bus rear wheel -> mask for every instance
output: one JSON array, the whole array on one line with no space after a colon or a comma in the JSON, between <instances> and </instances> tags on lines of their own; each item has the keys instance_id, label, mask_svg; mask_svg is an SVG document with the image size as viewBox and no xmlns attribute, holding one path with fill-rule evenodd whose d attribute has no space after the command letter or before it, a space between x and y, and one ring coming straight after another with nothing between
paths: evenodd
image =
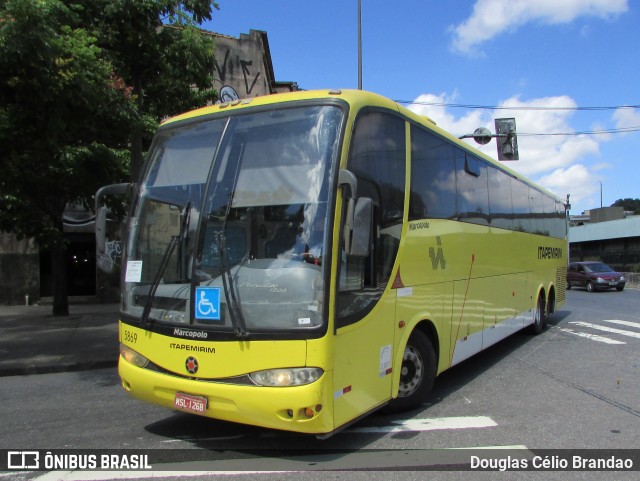
<instances>
[{"instance_id":1,"label":"bus rear wheel","mask_svg":"<svg viewBox=\"0 0 640 481\"><path fill-rule=\"evenodd\" d=\"M530 328L530 332L533 334L539 334L545 329L547 322L547 310L545 301L544 297L542 293L540 293L538 299L534 314L534 321Z\"/></svg>"},{"instance_id":2,"label":"bus rear wheel","mask_svg":"<svg viewBox=\"0 0 640 481\"><path fill-rule=\"evenodd\" d=\"M417 328L411 335L405 348L401 369L398 397L390 402L389 411L400 411L415 408L425 402L433 387L436 375L436 357L432 342L426 334Z\"/></svg>"}]
</instances>

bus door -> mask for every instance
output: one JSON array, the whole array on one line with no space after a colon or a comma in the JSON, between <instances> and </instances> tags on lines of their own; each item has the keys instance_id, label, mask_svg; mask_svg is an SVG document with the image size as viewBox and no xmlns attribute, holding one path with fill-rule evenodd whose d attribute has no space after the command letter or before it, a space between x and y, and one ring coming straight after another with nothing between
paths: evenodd
<instances>
[{"instance_id":1,"label":"bus door","mask_svg":"<svg viewBox=\"0 0 640 481\"><path fill-rule=\"evenodd\" d=\"M350 182L340 182L343 194L340 248L337 253L339 260L335 314L334 375L334 424L339 426L386 402L391 396L394 327L397 323L396 312L396 292L389 286L399 248L404 214L407 127L404 120L390 112L373 109L362 109L356 118L346 172ZM371 203L370 244L366 256L345 246L344 227L350 200L369 199Z\"/></svg>"}]
</instances>

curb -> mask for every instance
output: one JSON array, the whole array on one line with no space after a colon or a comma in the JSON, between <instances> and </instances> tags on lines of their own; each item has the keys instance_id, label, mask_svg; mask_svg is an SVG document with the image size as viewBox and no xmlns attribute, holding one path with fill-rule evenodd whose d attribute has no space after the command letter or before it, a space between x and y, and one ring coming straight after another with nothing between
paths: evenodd
<instances>
[{"instance_id":1,"label":"curb","mask_svg":"<svg viewBox=\"0 0 640 481\"><path fill-rule=\"evenodd\" d=\"M57 373L66 372L76 372L101 369L110 368L117 368L118 362L117 357L113 360L108 360L89 362L79 362L54 364L32 365L22 366L10 364L6 366L0 366L0 377L20 376Z\"/></svg>"}]
</instances>

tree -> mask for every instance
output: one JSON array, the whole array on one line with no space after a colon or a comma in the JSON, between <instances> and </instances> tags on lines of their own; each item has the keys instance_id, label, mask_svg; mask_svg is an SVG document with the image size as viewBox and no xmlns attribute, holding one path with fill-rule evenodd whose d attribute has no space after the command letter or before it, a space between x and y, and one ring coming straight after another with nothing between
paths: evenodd
<instances>
[{"instance_id":1,"label":"tree","mask_svg":"<svg viewBox=\"0 0 640 481\"><path fill-rule=\"evenodd\" d=\"M80 200L88 206L95 191L103 185L137 178L145 145L161 118L201 105L216 95L212 88L213 39L197 33L196 23L210 19L215 3L199 0L170 1L150 0L5 0L0 5L0 155L2 176L0 180L0 229L25 237L34 237L40 248L52 251L54 315L68 314L66 286L66 246L63 233L62 214L67 203Z\"/></svg>"},{"instance_id":2,"label":"tree","mask_svg":"<svg viewBox=\"0 0 640 481\"><path fill-rule=\"evenodd\" d=\"M131 88L139 116L139 121L131 133L131 178L134 182L138 180L144 152L160 120L203 105L216 99L217 92L212 88L215 59L213 37L202 32L197 25L212 18L212 10L218 5L208 0L169 1L165 0L87 0L84 5L86 21L95 25L98 41L118 73Z\"/></svg>"},{"instance_id":3,"label":"tree","mask_svg":"<svg viewBox=\"0 0 640 481\"><path fill-rule=\"evenodd\" d=\"M615 201L612 205L612 207L619 206L623 207L625 211L630 211L636 214L640 214L640 199L624 198L626 199L619 199Z\"/></svg>"},{"instance_id":4,"label":"tree","mask_svg":"<svg viewBox=\"0 0 640 481\"><path fill-rule=\"evenodd\" d=\"M99 185L108 180L120 177L127 172L126 140L135 106L126 91L118 88L110 63L102 57L93 37L87 29L80 28L78 10L57 0L7 0L0 9L0 148L2 165L0 183L0 228L23 237L33 237L41 249L51 249L53 273L54 315L68 314L66 290L66 247L63 233L62 216L66 203L80 199L86 203Z\"/></svg>"}]
</instances>

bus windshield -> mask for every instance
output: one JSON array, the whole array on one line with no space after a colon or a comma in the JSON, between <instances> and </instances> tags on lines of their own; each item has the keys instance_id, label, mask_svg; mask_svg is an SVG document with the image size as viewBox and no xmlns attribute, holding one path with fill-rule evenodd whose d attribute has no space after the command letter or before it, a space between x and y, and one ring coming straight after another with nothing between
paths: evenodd
<instances>
[{"instance_id":1,"label":"bus windshield","mask_svg":"<svg viewBox=\"0 0 640 481\"><path fill-rule=\"evenodd\" d=\"M329 188L337 160L343 112L338 106L305 106L210 118L201 121L168 125L160 130L150 151L147 168L131 218L123 295L123 312L142 320L245 335L277 331L321 331L325 323L325 270L323 254L331 232Z\"/></svg>"}]
</instances>

